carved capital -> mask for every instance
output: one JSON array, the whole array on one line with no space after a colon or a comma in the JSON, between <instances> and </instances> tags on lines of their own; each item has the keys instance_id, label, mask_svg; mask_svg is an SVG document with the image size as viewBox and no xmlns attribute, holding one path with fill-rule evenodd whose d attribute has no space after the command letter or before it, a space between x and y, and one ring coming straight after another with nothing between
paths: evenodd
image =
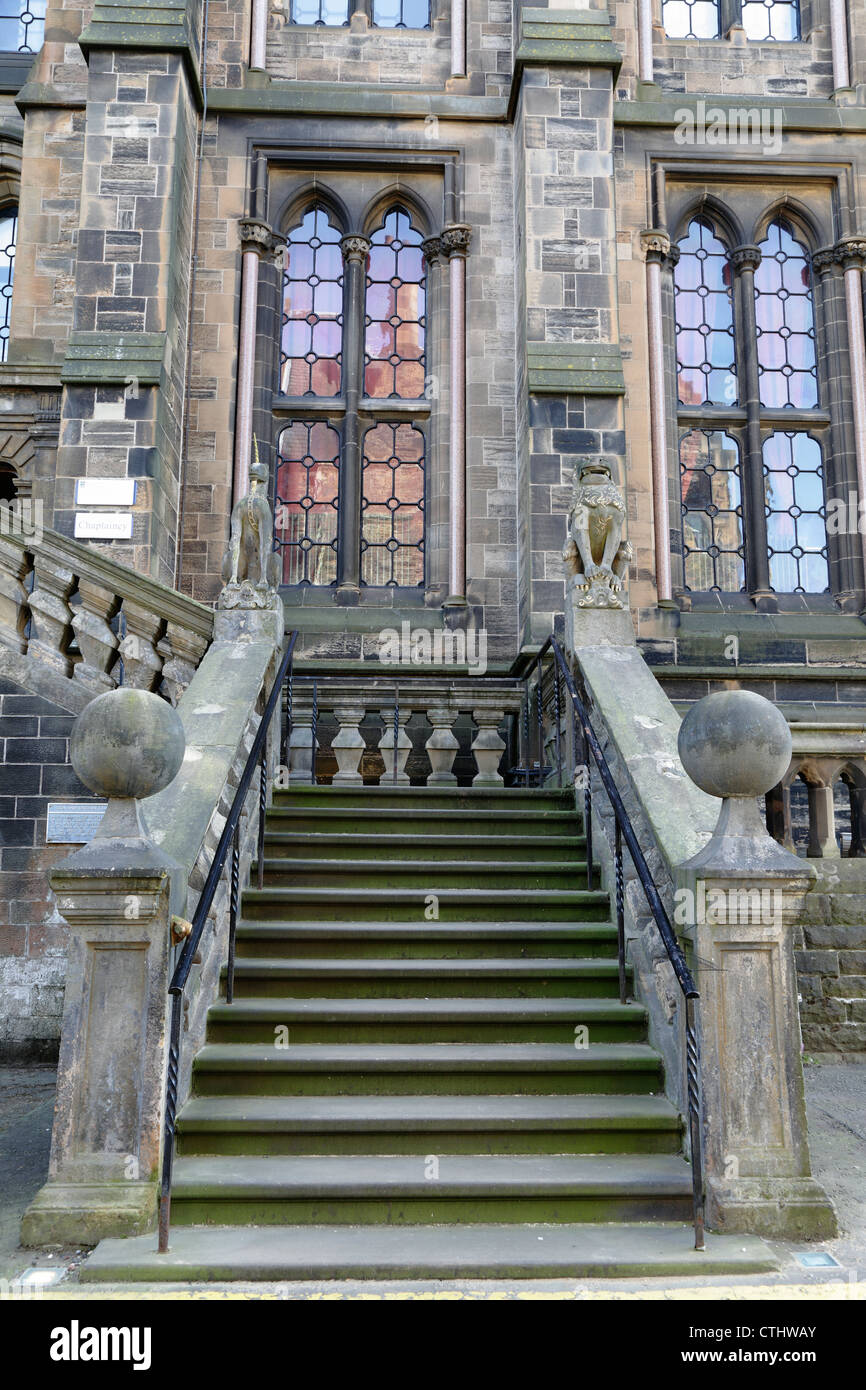
<instances>
[{"instance_id":1,"label":"carved capital","mask_svg":"<svg viewBox=\"0 0 866 1390\"><path fill-rule=\"evenodd\" d=\"M852 235L841 239L837 244L835 250L839 260L846 270L854 266L862 270L866 264L866 240L861 236Z\"/></svg>"},{"instance_id":2,"label":"carved capital","mask_svg":"<svg viewBox=\"0 0 866 1390\"><path fill-rule=\"evenodd\" d=\"M351 234L343 237L340 244L343 257L347 261L365 261L369 253L371 245L369 239L359 235Z\"/></svg>"},{"instance_id":3,"label":"carved capital","mask_svg":"<svg viewBox=\"0 0 866 1390\"><path fill-rule=\"evenodd\" d=\"M829 246L820 249L812 256L811 261L813 268L818 274L823 275L831 271L840 264L840 258L837 247Z\"/></svg>"},{"instance_id":4,"label":"carved capital","mask_svg":"<svg viewBox=\"0 0 866 1390\"><path fill-rule=\"evenodd\" d=\"M445 254L441 237L435 236L424 240L421 245L422 252L427 263L432 264L437 262L443 258Z\"/></svg>"},{"instance_id":5,"label":"carved capital","mask_svg":"<svg viewBox=\"0 0 866 1390\"><path fill-rule=\"evenodd\" d=\"M734 249L731 253L731 261L736 271L749 270L753 272L761 265L762 254L759 247L755 245L744 245Z\"/></svg>"},{"instance_id":6,"label":"carved capital","mask_svg":"<svg viewBox=\"0 0 866 1390\"><path fill-rule=\"evenodd\" d=\"M268 223L260 219L254 218L244 218L239 221L239 237L243 253L254 252L263 258L273 254L276 248L276 243L284 245L285 239L281 237L276 237Z\"/></svg>"},{"instance_id":7,"label":"carved capital","mask_svg":"<svg viewBox=\"0 0 866 1390\"><path fill-rule=\"evenodd\" d=\"M472 234L472 228L465 224L454 224L443 229L441 236L442 253L448 257L456 256L465 258L469 252Z\"/></svg>"},{"instance_id":8,"label":"carved capital","mask_svg":"<svg viewBox=\"0 0 866 1390\"><path fill-rule=\"evenodd\" d=\"M671 255L671 238L666 232L659 229L644 230L640 235L641 246L647 261L662 264Z\"/></svg>"}]
</instances>

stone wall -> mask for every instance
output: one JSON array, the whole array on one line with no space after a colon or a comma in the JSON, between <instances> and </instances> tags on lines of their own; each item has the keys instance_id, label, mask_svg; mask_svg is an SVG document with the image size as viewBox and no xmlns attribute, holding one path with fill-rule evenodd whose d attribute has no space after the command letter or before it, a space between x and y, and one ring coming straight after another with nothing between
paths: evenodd
<instances>
[{"instance_id":1,"label":"stone wall","mask_svg":"<svg viewBox=\"0 0 866 1390\"><path fill-rule=\"evenodd\" d=\"M0 996L4 1000L0 1018L0 1058L7 1060L48 1060L55 1056L59 1039L66 965L68 928L57 912L54 897L48 883L48 870L75 846L46 843L47 804L52 800L93 801L91 793L82 785L69 764L68 741L75 714L6 678L0 678L0 842Z\"/></svg>"},{"instance_id":2,"label":"stone wall","mask_svg":"<svg viewBox=\"0 0 866 1390\"><path fill-rule=\"evenodd\" d=\"M866 863L862 860L811 860L817 869L818 879L807 899L806 910L796 941L796 957L801 997L800 1014L806 1053L850 1057L866 1053Z\"/></svg>"}]
</instances>

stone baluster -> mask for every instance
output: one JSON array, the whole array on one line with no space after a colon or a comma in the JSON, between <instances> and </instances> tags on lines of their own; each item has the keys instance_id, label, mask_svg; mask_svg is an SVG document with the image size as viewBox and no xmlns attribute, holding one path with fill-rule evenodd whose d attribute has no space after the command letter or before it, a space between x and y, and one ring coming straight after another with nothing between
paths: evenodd
<instances>
[{"instance_id":1,"label":"stone baluster","mask_svg":"<svg viewBox=\"0 0 866 1390\"><path fill-rule=\"evenodd\" d=\"M473 779L473 786L503 786L503 779L497 770L506 746L499 733L499 727L504 718L504 710L500 708L474 707L472 712L477 728L471 751L475 756L478 771Z\"/></svg>"},{"instance_id":2,"label":"stone baluster","mask_svg":"<svg viewBox=\"0 0 866 1390\"><path fill-rule=\"evenodd\" d=\"M381 779L380 786L394 785L394 705L381 707L380 711L384 724L383 732L379 744L379 750L383 759L385 770ZM411 709L407 707L400 707L398 713L397 764L396 784L401 785L409 785L410 779L405 767L412 748L412 744L405 727L411 715Z\"/></svg>"},{"instance_id":3,"label":"stone baluster","mask_svg":"<svg viewBox=\"0 0 866 1390\"><path fill-rule=\"evenodd\" d=\"M163 656L162 678L170 703L175 707L190 682L209 644L208 638L194 632L181 623L169 622L165 634L156 645L156 651Z\"/></svg>"},{"instance_id":4,"label":"stone baluster","mask_svg":"<svg viewBox=\"0 0 866 1390\"><path fill-rule=\"evenodd\" d=\"M126 599L123 603L122 612L126 622L126 634L118 646L124 663L123 686L152 691L157 686L162 666L162 658L157 649L156 640L163 620L150 609Z\"/></svg>"},{"instance_id":5,"label":"stone baluster","mask_svg":"<svg viewBox=\"0 0 866 1390\"><path fill-rule=\"evenodd\" d=\"M72 625L83 659L75 665L74 679L100 693L114 687L117 681L109 673L115 660L118 639L109 625L119 606L119 601L113 590L93 580L80 577L77 588L82 602L73 615Z\"/></svg>"},{"instance_id":6,"label":"stone baluster","mask_svg":"<svg viewBox=\"0 0 866 1390\"><path fill-rule=\"evenodd\" d=\"M34 556L34 588L29 599L31 618L31 633L27 654L36 656L65 677L72 673L72 661L67 653L72 634L72 611L67 601L76 582L72 570L41 551Z\"/></svg>"},{"instance_id":7,"label":"stone baluster","mask_svg":"<svg viewBox=\"0 0 866 1390\"><path fill-rule=\"evenodd\" d=\"M460 745L452 730L458 712L446 706L438 706L427 710L428 718L433 726L432 732L426 743L426 748L431 764L431 773L428 779L428 785L455 785L457 780L451 769Z\"/></svg>"},{"instance_id":8,"label":"stone baluster","mask_svg":"<svg viewBox=\"0 0 866 1390\"><path fill-rule=\"evenodd\" d=\"M835 833L835 814L832 785L816 785L809 783L808 788L809 822L809 831L808 856L826 858L839 857L839 849Z\"/></svg>"},{"instance_id":9,"label":"stone baluster","mask_svg":"<svg viewBox=\"0 0 866 1390\"><path fill-rule=\"evenodd\" d=\"M772 837L791 853L796 853L796 848L794 843L791 813L791 793L790 782L784 782L769 791L766 798L767 820L767 828Z\"/></svg>"},{"instance_id":10,"label":"stone baluster","mask_svg":"<svg viewBox=\"0 0 866 1390\"><path fill-rule=\"evenodd\" d=\"M0 537L0 643L17 652L24 652L27 644L24 634L27 618L27 606L28 596L23 581L29 572L30 564L27 554L20 546L11 543Z\"/></svg>"},{"instance_id":11,"label":"stone baluster","mask_svg":"<svg viewBox=\"0 0 866 1390\"><path fill-rule=\"evenodd\" d=\"M313 755L312 706L301 702L296 694L293 702L292 719L292 726L289 743L289 782L294 785L308 784L312 781Z\"/></svg>"},{"instance_id":12,"label":"stone baluster","mask_svg":"<svg viewBox=\"0 0 866 1390\"><path fill-rule=\"evenodd\" d=\"M338 771L333 778L333 785L360 785L362 781L360 764L366 745L358 727L364 718L365 710L363 706L352 706L340 705L334 712L340 726L339 731L333 740L332 747L338 766Z\"/></svg>"}]
</instances>

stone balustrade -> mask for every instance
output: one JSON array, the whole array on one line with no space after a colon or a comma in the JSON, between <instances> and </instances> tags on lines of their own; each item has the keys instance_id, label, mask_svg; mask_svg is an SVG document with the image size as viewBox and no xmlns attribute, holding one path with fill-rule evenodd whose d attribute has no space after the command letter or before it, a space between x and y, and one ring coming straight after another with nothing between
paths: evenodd
<instances>
[{"instance_id":1,"label":"stone balustrade","mask_svg":"<svg viewBox=\"0 0 866 1390\"><path fill-rule=\"evenodd\" d=\"M312 779L312 756L315 743L315 781L337 785L410 785L495 787L504 785L503 769L517 760L510 756L516 745L523 689L518 681L507 679L480 679L476 681L418 678L400 683L373 677L363 681L295 679L292 697L292 724L288 773L290 783L309 783Z\"/></svg>"},{"instance_id":2,"label":"stone balustrade","mask_svg":"<svg viewBox=\"0 0 866 1390\"><path fill-rule=\"evenodd\" d=\"M0 645L4 669L14 680L34 660L56 677L72 679L87 699L120 685L157 693L176 705L213 638L213 610L109 559L97 551L46 528L36 536L23 533L9 509L0 509L8 514L9 525L0 525Z\"/></svg>"},{"instance_id":3,"label":"stone balustrade","mask_svg":"<svg viewBox=\"0 0 866 1390\"><path fill-rule=\"evenodd\" d=\"M766 796L767 826L772 836L789 851L813 858L866 857L866 737L859 723L797 722L791 724L792 754L789 768L781 782Z\"/></svg>"}]
</instances>

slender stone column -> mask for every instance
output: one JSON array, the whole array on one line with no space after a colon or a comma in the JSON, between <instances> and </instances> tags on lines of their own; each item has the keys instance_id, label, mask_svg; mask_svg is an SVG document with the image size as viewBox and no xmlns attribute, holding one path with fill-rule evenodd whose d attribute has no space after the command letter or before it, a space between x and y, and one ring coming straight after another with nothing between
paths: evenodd
<instances>
[{"instance_id":1,"label":"slender stone column","mask_svg":"<svg viewBox=\"0 0 866 1390\"><path fill-rule=\"evenodd\" d=\"M249 492L249 475L252 447L252 419L255 372L255 338L258 303L259 263L262 257L273 253L278 243L269 226L261 220L251 218L242 220L239 225L242 253L242 266L238 355L233 486L233 500L237 501Z\"/></svg>"},{"instance_id":2,"label":"slender stone column","mask_svg":"<svg viewBox=\"0 0 866 1390\"><path fill-rule=\"evenodd\" d=\"M843 266L844 274L849 350L849 358L855 438L855 450L859 497L861 502L866 501L866 342L864 338L864 316L862 282L862 273L866 258L866 238L852 237L841 239L836 249ZM864 585L866 585L866 534L860 534L864 568Z\"/></svg>"},{"instance_id":3,"label":"slender stone column","mask_svg":"<svg viewBox=\"0 0 866 1390\"><path fill-rule=\"evenodd\" d=\"M360 599L360 558L362 445L359 411L362 394L365 284L365 266L371 243L365 236L349 235L342 239L341 248L344 259L344 344L342 377L346 402L338 543L336 603L345 606L356 606Z\"/></svg>"},{"instance_id":4,"label":"slender stone column","mask_svg":"<svg viewBox=\"0 0 866 1390\"><path fill-rule=\"evenodd\" d=\"M252 0L251 15L250 58L249 62L250 68L264 70L266 66L266 51L268 16L268 0Z\"/></svg>"},{"instance_id":5,"label":"slender stone column","mask_svg":"<svg viewBox=\"0 0 866 1390\"><path fill-rule=\"evenodd\" d=\"M437 235L421 243L427 270L427 317L434 330L427 335L427 373L425 381L425 395L430 402L429 438L428 442L429 470L425 536L426 570L425 603L432 607L440 606L448 594L448 569L449 563L448 490L449 462L447 457L448 409L448 391L445 377L448 370L447 341L447 310L445 304L444 269L445 259L441 240Z\"/></svg>"},{"instance_id":6,"label":"slender stone column","mask_svg":"<svg viewBox=\"0 0 866 1390\"><path fill-rule=\"evenodd\" d=\"M446 619L459 624L466 616L466 469L465 446L466 412L466 353L465 330L466 296L466 263L471 237L471 228L461 223L444 228L441 239L443 249L449 258L450 307L450 483L449 506L450 527L449 558L449 594L444 603Z\"/></svg>"},{"instance_id":7,"label":"slender stone column","mask_svg":"<svg viewBox=\"0 0 866 1390\"><path fill-rule=\"evenodd\" d=\"M736 273L744 331L743 360L739 381L740 397L747 413L746 440L746 456L740 461L743 472L743 491L749 496L745 516L745 543L747 562L747 587L757 607L768 607L773 601L770 593L769 560L767 543L760 413L760 390L757 351L757 336L754 277L762 259L760 249L753 245L743 245L732 252L731 261Z\"/></svg>"},{"instance_id":8,"label":"slender stone column","mask_svg":"<svg viewBox=\"0 0 866 1390\"><path fill-rule=\"evenodd\" d=\"M834 92L850 88L850 73L846 5L846 0L830 0L830 29Z\"/></svg>"},{"instance_id":9,"label":"slender stone column","mask_svg":"<svg viewBox=\"0 0 866 1390\"><path fill-rule=\"evenodd\" d=\"M678 752L687 773L705 793L724 798L716 827L707 845L677 870L677 894L692 904L686 931L700 995L708 1224L724 1231L748 1231L774 1238L826 1238L836 1233L834 1206L810 1172L793 939L815 871L769 837L755 799L777 784L790 768L791 735L783 715L773 704L751 691L723 691L704 698L689 710L679 730Z\"/></svg>"},{"instance_id":10,"label":"slender stone column","mask_svg":"<svg viewBox=\"0 0 866 1390\"><path fill-rule=\"evenodd\" d=\"M662 265L671 252L670 238L665 232L654 229L641 234L641 241L646 257L651 443L654 539L657 591L659 600L670 600L672 596L670 529L668 498L668 448L666 423L664 353L664 330L662 308ZM641 0L642 8L649 8L650 0Z\"/></svg>"},{"instance_id":11,"label":"slender stone column","mask_svg":"<svg viewBox=\"0 0 866 1390\"><path fill-rule=\"evenodd\" d=\"M641 81L650 83L654 81L653 40L653 31L652 0L638 0L638 74Z\"/></svg>"},{"instance_id":12,"label":"slender stone column","mask_svg":"<svg viewBox=\"0 0 866 1390\"><path fill-rule=\"evenodd\" d=\"M451 77L457 77L466 76L466 0L452 0L451 7Z\"/></svg>"}]
</instances>

